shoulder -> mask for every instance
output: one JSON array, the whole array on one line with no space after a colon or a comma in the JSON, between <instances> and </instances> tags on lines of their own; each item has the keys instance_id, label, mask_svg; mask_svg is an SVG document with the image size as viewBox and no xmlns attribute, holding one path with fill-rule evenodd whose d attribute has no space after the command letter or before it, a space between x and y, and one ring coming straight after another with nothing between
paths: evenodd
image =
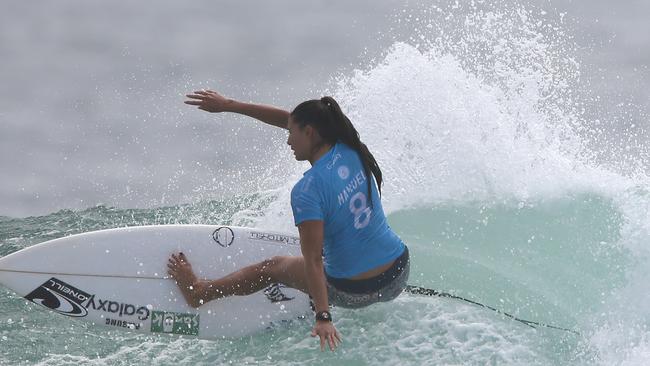
<instances>
[{"instance_id":1,"label":"shoulder","mask_svg":"<svg viewBox=\"0 0 650 366\"><path fill-rule=\"evenodd\" d=\"M360 162L360 157L357 151L351 147L345 144L345 143L341 142L337 143L337 149L339 156L340 160L347 162L351 160L359 160Z\"/></svg>"},{"instance_id":2,"label":"shoulder","mask_svg":"<svg viewBox=\"0 0 650 366\"><path fill-rule=\"evenodd\" d=\"M321 177L314 171L308 171L294 186L291 192L292 197L299 195L303 193L311 192L315 192L319 190Z\"/></svg>"},{"instance_id":3,"label":"shoulder","mask_svg":"<svg viewBox=\"0 0 650 366\"><path fill-rule=\"evenodd\" d=\"M323 218L322 210L323 206L323 195L318 183L317 175L306 173L294 186L291 192L291 204L296 225L308 219L315 219L319 220Z\"/></svg>"},{"instance_id":4,"label":"shoulder","mask_svg":"<svg viewBox=\"0 0 650 366\"><path fill-rule=\"evenodd\" d=\"M347 144L342 142L338 142L336 145L338 150L344 153L356 153L356 150L351 146L347 145Z\"/></svg>"}]
</instances>

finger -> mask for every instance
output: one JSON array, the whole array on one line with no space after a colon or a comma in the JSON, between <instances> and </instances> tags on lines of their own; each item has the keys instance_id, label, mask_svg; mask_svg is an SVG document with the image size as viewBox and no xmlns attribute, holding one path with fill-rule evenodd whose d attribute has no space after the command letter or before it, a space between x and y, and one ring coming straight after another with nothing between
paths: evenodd
<instances>
[{"instance_id":1,"label":"finger","mask_svg":"<svg viewBox=\"0 0 650 366\"><path fill-rule=\"evenodd\" d=\"M204 90L200 90L202 91L194 91L194 94L202 95L206 95L208 93Z\"/></svg>"},{"instance_id":2,"label":"finger","mask_svg":"<svg viewBox=\"0 0 650 366\"><path fill-rule=\"evenodd\" d=\"M339 333L337 332L336 331L335 336L339 343L342 343L342 341Z\"/></svg>"},{"instance_id":3,"label":"finger","mask_svg":"<svg viewBox=\"0 0 650 366\"><path fill-rule=\"evenodd\" d=\"M189 94L185 97L192 99L202 100L206 99L206 97L201 95Z\"/></svg>"},{"instance_id":4,"label":"finger","mask_svg":"<svg viewBox=\"0 0 650 366\"><path fill-rule=\"evenodd\" d=\"M331 351L334 351L336 347L335 344L333 335L329 335L328 337L328 341L329 345Z\"/></svg>"},{"instance_id":5,"label":"finger","mask_svg":"<svg viewBox=\"0 0 650 366\"><path fill-rule=\"evenodd\" d=\"M322 353L325 349L325 336L321 335L320 337L320 341L321 351Z\"/></svg>"},{"instance_id":6,"label":"finger","mask_svg":"<svg viewBox=\"0 0 650 366\"><path fill-rule=\"evenodd\" d=\"M314 330L316 329L312 329L311 335L312 337L316 337L317 335L316 331Z\"/></svg>"},{"instance_id":7,"label":"finger","mask_svg":"<svg viewBox=\"0 0 650 366\"><path fill-rule=\"evenodd\" d=\"M183 103L190 105L200 105L204 102L202 100L200 101L186 101Z\"/></svg>"},{"instance_id":8,"label":"finger","mask_svg":"<svg viewBox=\"0 0 650 366\"><path fill-rule=\"evenodd\" d=\"M192 99L198 99L202 100L205 99L205 95L195 94L189 94L185 96Z\"/></svg>"}]
</instances>

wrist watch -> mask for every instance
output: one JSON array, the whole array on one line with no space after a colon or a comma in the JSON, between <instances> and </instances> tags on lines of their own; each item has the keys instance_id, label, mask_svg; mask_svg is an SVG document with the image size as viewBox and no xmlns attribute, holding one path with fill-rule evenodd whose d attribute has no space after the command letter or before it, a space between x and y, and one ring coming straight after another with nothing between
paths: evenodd
<instances>
[{"instance_id":1,"label":"wrist watch","mask_svg":"<svg viewBox=\"0 0 650 366\"><path fill-rule=\"evenodd\" d=\"M317 321L326 321L330 322L333 320L329 311L319 311L321 312L317 312L315 317Z\"/></svg>"}]
</instances>

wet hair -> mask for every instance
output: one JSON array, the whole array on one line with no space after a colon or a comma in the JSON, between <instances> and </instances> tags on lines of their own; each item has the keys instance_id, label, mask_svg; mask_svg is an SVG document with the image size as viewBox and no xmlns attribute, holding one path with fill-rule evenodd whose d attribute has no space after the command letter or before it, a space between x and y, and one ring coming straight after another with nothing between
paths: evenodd
<instances>
[{"instance_id":1,"label":"wet hair","mask_svg":"<svg viewBox=\"0 0 650 366\"><path fill-rule=\"evenodd\" d=\"M371 186L370 171L374 175L380 195L381 197L382 177L382 173L377 162L366 146L360 139L359 134L347 116L343 113L338 104L332 97L327 96L317 100L309 100L301 103L290 113L294 121L302 128L307 125L311 125L315 129L326 144L335 145L339 140L354 150L359 154L367 180L368 192L368 196L371 206L372 202L371 196L372 192Z\"/></svg>"}]
</instances>

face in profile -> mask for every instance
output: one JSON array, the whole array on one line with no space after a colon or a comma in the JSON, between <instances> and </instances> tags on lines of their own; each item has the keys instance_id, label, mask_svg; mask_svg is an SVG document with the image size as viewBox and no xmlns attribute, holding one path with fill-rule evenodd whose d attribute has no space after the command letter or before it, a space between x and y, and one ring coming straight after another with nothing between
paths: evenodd
<instances>
[{"instance_id":1,"label":"face in profile","mask_svg":"<svg viewBox=\"0 0 650 366\"><path fill-rule=\"evenodd\" d=\"M302 161L309 160L312 148L311 139L312 141L313 128L308 125L303 127L294 121L292 117L289 117L287 126L289 133L287 143L291 148L297 161Z\"/></svg>"}]
</instances>

